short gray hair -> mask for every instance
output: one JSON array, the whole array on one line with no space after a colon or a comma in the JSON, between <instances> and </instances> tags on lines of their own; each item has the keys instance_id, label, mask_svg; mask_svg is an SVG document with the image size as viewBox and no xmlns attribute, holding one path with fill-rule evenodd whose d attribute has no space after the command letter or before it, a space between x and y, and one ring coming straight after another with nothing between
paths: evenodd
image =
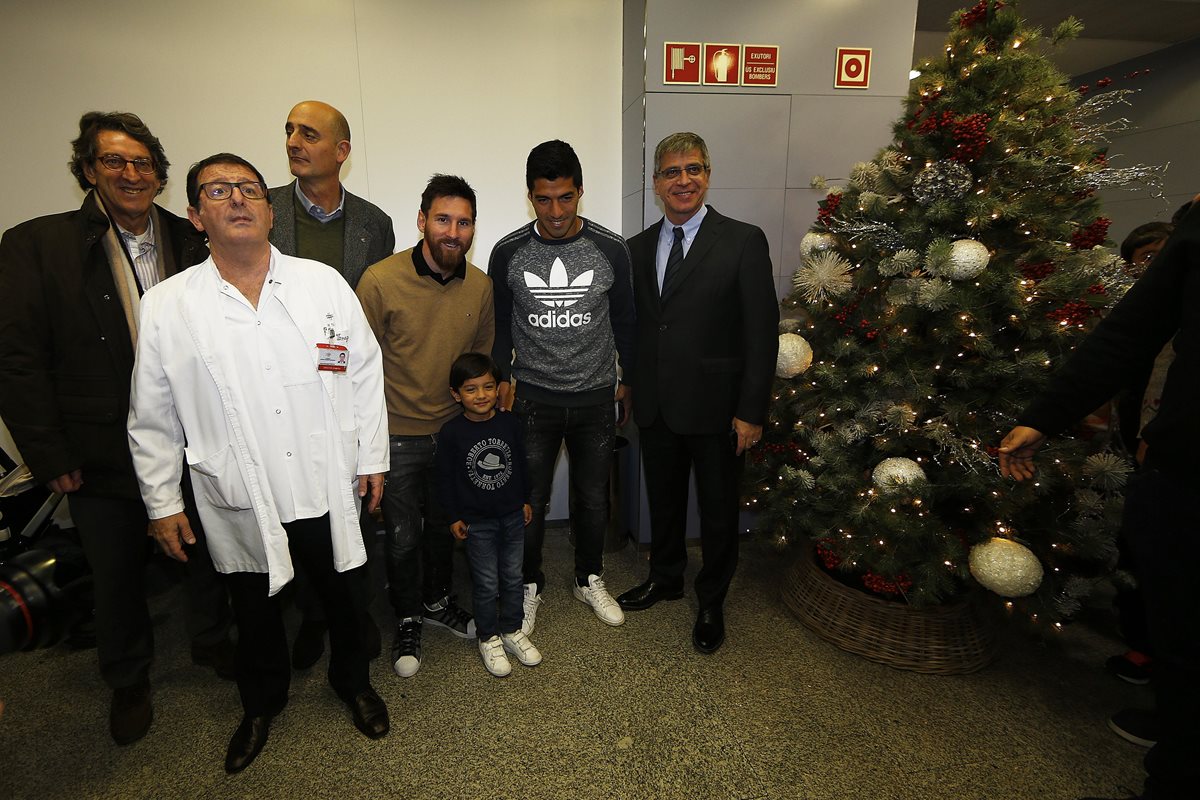
<instances>
[{"instance_id":1,"label":"short gray hair","mask_svg":"<svg viewBox=\"0 0 1200 800\"><path fill-rule=\"evenodd\" d=\"M669 135L660 141L655 150L654 172L657 174L663 156L669 153L686 153L697 149L701 155L702 163L706 171L711 168L710 156L705 142L698 134L691 132L678 132Z\"/></svg>"}]
</instances>

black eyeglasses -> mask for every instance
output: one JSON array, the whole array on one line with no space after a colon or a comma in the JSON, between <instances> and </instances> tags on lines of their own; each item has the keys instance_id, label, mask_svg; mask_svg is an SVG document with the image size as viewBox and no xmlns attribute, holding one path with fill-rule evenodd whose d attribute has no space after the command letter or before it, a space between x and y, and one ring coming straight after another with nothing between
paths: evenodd
<instances>
[{"instance_id":1,"label":"black eyeglasses","mask_svg":"<svg viewBox=\"0 0 1200 800\"><path fill-rule=\"evenodd\" d=\"M205 182L199 187L209 199L216 201L222 201L230 198L233 193L233 188L237 188L245 199L252 200L260 200L266 197L266 188L263 183L256 181L228 182L222 181Z\"/></svg>"},{"instance_id":2,"label":"black eyeglasses","mask_svg":"<svg viewBox=\"0 0 1200 800\"><path fill-rule=\"evenodd\" d=\"M708 170L707 166L697 163L693 163L682 168L678 167L671 167L657 172L657 176L669 180L675 180L685 173L690 177L697 177Z\"/></svg>"},{"instance_id":3,"label":"black eyeglasses","mask_svg":"<svg viewBox=\"0 0 1200 800\"><path fill-rule=\"evenodd\" d=\"M127 159L115 154L105 154L97 158L98 162L107 169L114 172L123 172L127 164L132 164L137 173L146 175L155 173L155 165L152 159L144 158Z\"/></svg>"}]
</instances>

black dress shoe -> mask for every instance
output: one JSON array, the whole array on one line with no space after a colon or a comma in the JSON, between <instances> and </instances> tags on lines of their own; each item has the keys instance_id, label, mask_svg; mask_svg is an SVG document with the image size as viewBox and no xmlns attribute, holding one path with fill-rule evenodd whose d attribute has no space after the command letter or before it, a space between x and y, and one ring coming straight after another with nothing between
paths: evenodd
<instances>
[{"instance_id":1,"label":"black dress shoe","mask_svg":"<svg viewBox=\"0 0 1200 800\"><path fill-rule=\"evenodd\" d=\"M110 707L110 734L117 745L127 745L139 740L148 732L153 716L150 683L145 678L131 686L118 688L113 691Z\"/></svg>"},{"instance_id":2,"label":"black dress shoe","mask_svg":"<svg viewBox=\"0 0 1200 800\"><path fill-rule=\"evenodd\" d=\"M660 601L680 599L683 595L682 588L673 588L653 580L648 581L625 592L618 597L618 603L623 610L636 611L648 609Z\"/></svg>"},{"instance_id":3,"label":"black dress shoe","mask_svg":"<svg viewBox=\"0 0 1200 800\"><path fill-rule=\"evenodd\" d=\"M693 632L693 642L696 649L703 654L711 654L721 647L725 637L725 632L722 609L719 607L700 610Z\"/></svg>"},{"instance_id":4,"label":"black dress shoe","mask_svg":"<svg viewBox=\"0 0 1200 800\"><path fill-rule=\"evenodd\" d=\"M355 726L362 734L372 739L379 739L386 735L390 729L388 712L385 704L372 687L368 689L350 698L342 698L352 713L352 718Z\"/></svg>"},{"instance_id":5,"label":"black dress shoe","mask_svg":"<svg viewBox=\"0 0 1200 800\"><path fill-rule=\"evenodd\" d=\"M317 621L303 620L298 630L292 651L292 668L298 670L309 669L320 659L324 651L324 642L328 624L323 620Z\"/></svg>"},{"instance_id":6,"label":"black dress shoe","mask_svg":"<svg viewBox=\"0 0 1200 800\"><path fill-rule=\"evenodd\" d=\"M230 774L240 772L253 762L267 741L272 716L245 716L230 739L225 760L225 771Z\"/></svg>"}]
</instances>

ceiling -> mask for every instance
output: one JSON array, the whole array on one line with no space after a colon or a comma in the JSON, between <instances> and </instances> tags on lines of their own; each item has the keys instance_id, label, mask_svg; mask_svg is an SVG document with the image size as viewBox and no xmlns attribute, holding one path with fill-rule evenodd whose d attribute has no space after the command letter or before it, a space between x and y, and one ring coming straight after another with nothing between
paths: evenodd
<instances>
[{"instance_id":1,"label":"ceiling","mask_svg":"<svg viewBox=\"0 0 1200 800\"><path fill-rule=\"evenodd\" d=\"M1021 0L1017 9L1026 20L1048 32L1061 20L1073 15L1084 24L1083 35L1050 56L1067 75L1080 75L1184 41L1200 37L1200 0ZM915 56L920 57L940 51L944 42L950 16L956 10L973 5L972 0L918 0L915 48Z\"/></svg>"}]
</instances>

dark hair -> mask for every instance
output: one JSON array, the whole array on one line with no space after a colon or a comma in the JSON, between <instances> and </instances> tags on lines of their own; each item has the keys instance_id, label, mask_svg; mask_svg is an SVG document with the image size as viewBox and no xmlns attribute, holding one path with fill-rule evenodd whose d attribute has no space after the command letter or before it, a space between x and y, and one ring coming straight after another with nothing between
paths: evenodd
<instances>
[{"instance_id":1,"label":"dark hair","mask_svg":"<svg viewBox=\"0 0 1200 800\"><path fill-rule=\"evenodd\" d=\"M242 166L254 173L256 180L263 184L265 189L267 185L264 178L256 168L242 157L229 153L219 153L208 157L192 165L188 172L186 182L186 191L189 207L199 209L200 189L198 179L202 171L209 166L219 164L228 164ZM268 191L265 198L270 202L270 196Z\"/></svg>"},{"instance_id":2,"label":"dark hair","mask_svg":"<svg viewBox=\"0 0 1200 800\"><path fill-rule=\"evenodd\" d=\"M1137 226L1125 237L1120 246L1120 256L1127 262L1132 262L1133 252L1140 248L1168 238L1175 228L1172 224L1163 222L1151 222Z\"/></svg>"},{"instance_id":3,"label":"dark hair","mask_svg":"<svg viewBox=\"0 0 1200 800\"><path fill-rule=\"evenodd\" d=\"M1189 212L1195 201L1193 200L1189 200L1179 207L1172 216L1171 221L1172 224L1178 224Z\"/></svg>"},{"instance_id":4,"label":"dark hair","mask_svg":"<svg viewBox=\"0 0 1200 800\"><path fill-rule=\"evenodd\" d=\"M154 136L138 116L127 112L93 112L83 114L79 121L79 137L72 141L73 154L68 166L80 186L85 192L93 188L84 171L84 165L94 162L97 157L97 138L101 131L113 131L123 133L146 147L154 164L159 186L157 194L161 194L167 184L169 163L158 138Z\"/></svg>"},{"instance_id":5,"label":"dark hair","mask_svg":"<svg viewBox=\"0 0 1200 800\"><path fill-rule=\"evenodd\" d=\"M538 179L552 181L565 177L571 178L575 187L579 190L583 185L582 168L575 152L569 144L560 140L552 140L541 143L532 149L527 159L526 174L527 189L532 193L534 182Z\"/></svg>"},{"instance_id":6,"label":"dark hair","mask_svg":"<svg viewBox=\"0 0 1200 800\"><path fill-rule=\"evenodd\" d=\"M430 179L421 197L420 211L427 216L434 200L443 197L454 197L466 199L470 203L472 220L476 218L476 194L466 180L458 176L439 174L434 174Z\"/></svg>"},{"instance_id":7,"label":"dark hair","mask_svg":"<svg viewBox=\"0 0 1200 800\"><path fill-rule=\"evenodd\" d=\"M452 390L458 391L466 381L489 374L499 383L501 379L500 371L489 355L477 352L469 352L461 355L453 362L449 376L449 385Z\"/></svg>"}]
</instances>

